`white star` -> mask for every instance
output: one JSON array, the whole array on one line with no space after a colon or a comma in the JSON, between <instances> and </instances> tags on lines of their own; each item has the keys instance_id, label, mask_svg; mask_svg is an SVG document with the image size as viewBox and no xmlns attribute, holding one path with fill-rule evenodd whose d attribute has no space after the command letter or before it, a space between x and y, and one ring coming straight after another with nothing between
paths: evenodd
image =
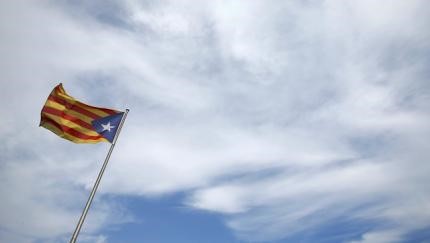
<instances>
[{"instance_id":1,"label":"white star","mask_svg":"<svg viewBox=\"0 0 430 243\"><path fill-rule=\"evenodd\" d=\"M116 126L111 126L109 121L107 124L101 124L101 125L103 128L102 132L105 131L111 132L111 128L113 128Z\"/></svg>"}]
</instances>

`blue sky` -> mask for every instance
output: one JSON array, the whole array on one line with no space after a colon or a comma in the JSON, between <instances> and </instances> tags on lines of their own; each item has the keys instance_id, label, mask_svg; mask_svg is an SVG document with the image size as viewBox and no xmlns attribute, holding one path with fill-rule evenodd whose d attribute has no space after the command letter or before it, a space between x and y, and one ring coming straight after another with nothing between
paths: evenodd
<instances>
[{"instance_id":1,"label":"blue sky","mask_svg":"<svg viewBox=\"0 0 430 243\"><path fill-rule=\"evenodd\" d=\"M109 144L79 145L60 139L47 130L38 127L40 111L50 90L61 81L72 96L91 105L131 110L79 239L82 243L163 242L340 242L357 243L390 242L430 242L430 162L430 71L430 9L429 2L424 0L350 1L333 0L319 1L137 1L28 1L0 1L0 79L1 83L0 156L0 242L28 243L33 242L68 242L108 148Z\"/></svg>"}]
</instances>

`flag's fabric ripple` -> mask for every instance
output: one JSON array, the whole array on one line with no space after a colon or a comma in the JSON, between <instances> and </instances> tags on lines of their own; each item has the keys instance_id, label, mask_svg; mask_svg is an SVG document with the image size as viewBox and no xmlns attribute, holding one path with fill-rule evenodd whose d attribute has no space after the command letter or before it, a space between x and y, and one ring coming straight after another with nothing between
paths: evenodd
<instances>
[{"instance_id":1,"label":"flag's fabric ripple","mask_svg":"<svg viewBox=\"0 0 430 243\"><path fill-rule=\"evenodd\" d=\"M88 105L78 101L66 93L61 83L60 83L51 92L41 112L41 118L40 125L61 137L76 143L87 143L112 142L112 134L114 135L118 126L117 122L115 124L114 129L108 131L110 134L99 133L100 129L93 126L94 121L105 120L112 116L112 117L116 117L120 116L122 112L111 109L101 108Z\"/></svg>"}]
</instances>

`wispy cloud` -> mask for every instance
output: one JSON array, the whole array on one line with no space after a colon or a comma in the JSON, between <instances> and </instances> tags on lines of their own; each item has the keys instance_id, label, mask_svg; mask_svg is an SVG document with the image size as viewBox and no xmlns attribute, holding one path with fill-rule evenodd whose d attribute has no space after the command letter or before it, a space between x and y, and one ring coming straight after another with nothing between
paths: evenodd
<instances>
[{"instance_id":1,"label":"wispy cloud","mask_svg":"<svg viewBox=\"0 0 430 243\"><path fill-rule=\"evenodd\" d=\"M252 2L138 1L130 0L86 3L69 1L32 3L21 1L2 2L0 10L2 102L8 105L1 108L0 134L3 139L0 149L0 191L3 196L0 221L0 241L29 242L35 239L55 240L65 237L79 212L92 179L99 166L95 161L106 153L104 146L73 146L37 128L39 111L49 91L57 81L63 81L70 93L95 105L130 108L131 112L109 169L104 179L99 201L88 222L87 241L110 242L106 236L99 236L101 226L112 226L110 222L129 222L133 217L126 208L106 195L160 196L175 192L185 192L184 204L192 208L224 214L226 224L243 240L264 241L296 236L334 222L367 222L369 227L342 241L361 242L400 242L407 233L430 226L428 179L430 90L428 78L430 32L426 26L430 19L426 1L342 1L302 2L256 1Z\"/></svg>"}]
</instances>

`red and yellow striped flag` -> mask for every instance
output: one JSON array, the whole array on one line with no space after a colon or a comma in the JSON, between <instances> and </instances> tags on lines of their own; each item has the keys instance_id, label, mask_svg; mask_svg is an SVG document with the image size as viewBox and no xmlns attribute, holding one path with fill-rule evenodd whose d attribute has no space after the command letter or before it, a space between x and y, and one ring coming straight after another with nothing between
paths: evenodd
<instances>
[{"instance_id":1,"label":"red and yellow striped flag","mask_svg":"<svg viewBox=\"0 0 430 243\"><path fill-rule=\"evenodd\" d=\"M111 125L111 116L117 121L121 119L123 112L118 111L111 109L101 108L88 105L78 101L66 93L61 83L60 83L51 92L41 112L41 118L40 125L61 137L76 143L87 143L112 142L117 127ZM105 125L100 123L99 121L105 121L105 120L110 122ZM94 126L97 125L101 125L100 128ZM115 121L115 125L120 123Z\"/></svg>"}]
</instances>

